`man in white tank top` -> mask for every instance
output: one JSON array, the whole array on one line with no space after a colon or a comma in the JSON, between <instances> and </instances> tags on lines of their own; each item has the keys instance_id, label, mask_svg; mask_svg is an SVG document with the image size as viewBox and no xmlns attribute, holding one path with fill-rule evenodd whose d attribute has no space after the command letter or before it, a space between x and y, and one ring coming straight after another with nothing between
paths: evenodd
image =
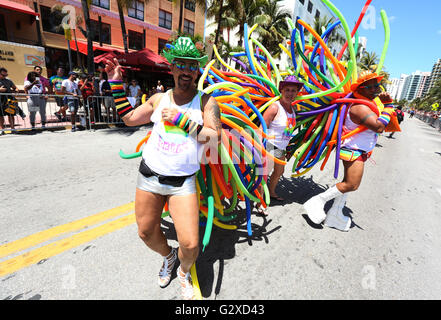
<instances>
[{"instance_id":1,"label":"man in white tank top","mask_svg":"<svg viewBox=\"0 0 441 320\"><path fill-rule=\"evenodd\" d=\"M313 197L303 205L311 221L318 225L325 221L325 226L331 227L346 232L350 229L352 222L350 218L344 215L342 211L345 205L348 193L357 190L361 183L364 170L364 164L375 146L378 134L382 133L388 125L394 111L391 98L389 94L385 92L381 93L380 84L383 77L371 72L367 71L360 74L358 81L351 86L351 90L356 98L372 102L378 96L385 106L383 111L379 116L365 104L355 104L351 106L344 124L351 130L360 125L362 125L368 129L343 142L340 157L342 159L344 168L344 178L342 182L337 184L323 193ZM327 201L334 199L333 205L326 215L324 211L324 207Z\"/></svg>"},{"instance_id":2,"label":"man in white tank top","mask_svg":"<svg viewBox=\"0 0 441 320\"><path fill-rule=\"evenodd\" d=\"M180 264L177 273L181 286L181 294L184 299L194 299L190 269L199 254L199 209L194 176L201 166L173 165L173 161L181 158L189 150L193 152L195 144L217 143L220 141L221 127L219 107L215 99L208 95L200 96L195 84L199 71L207 62L207 56L202 57L190 39L181 37L177 39L170 51L164 51L165 56L171 64L170 68L175 82L175 88L165 93L156 93L145 103L134 110L127 101L122 86L121 68L117 60L107 61L106 68L109 75L113 95L119 114L127 126L138 126L154 121L154 126L151 137L144 148L149 148L149 154L143 156L136 192L135 205L135 212L139 236L149 248L163 256L163 265L160 271L158 281L159 287L165 287L169 284L174 264L179 258ZM161 229L161 215L166 202L175 227L179 245L178 249L170 247ZM199 118L194 118L192 113L186 112L192 105L194 113L199 112ZM172 173L179 167L184 173L180 176ZM170 174L161 171L167 170L166 166L159 166L168 163ZM157 139L151 139L155 134Z\"/></svg>"},{"instance_id":3,"label":"man in white tank top","mask_svg":"<svg viewBox=\"0 0 441 320\"><path fill-rule=\"evenodd\" d=\"M285 80L280 82L279 87L281 94L280 100L268 107L263 116L268 129L268 135L276 138L267 141L267 149L279 160L285 161L286 149L292 137L296 122L295 108L291 105L295 100L303 85L295 76L288 76ZM284 172L285 165L270 161L267 167L268 176L272 172L269 185L269 190L271 201L285 201L277 195L276 190L277 185ZM260 214L267 214L263 207L258 204L257 209Z\"/></svg>"}]
</instances>

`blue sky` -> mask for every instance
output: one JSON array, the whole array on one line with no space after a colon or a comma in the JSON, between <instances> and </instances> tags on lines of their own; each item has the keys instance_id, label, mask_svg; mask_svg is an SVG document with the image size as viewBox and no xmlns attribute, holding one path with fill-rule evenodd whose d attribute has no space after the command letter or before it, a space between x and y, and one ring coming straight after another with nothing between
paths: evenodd
<instances>
[{"instance_id":1,"label":"blue sky","mask_svg":"<svg viewBox=\"0 0 441 320\"><path fill-rule=\"evenodd\" d=\"M389 48L385 63L386 70L390 73L392 78L399 78L401 73L410 74L416 70L425 71L431 71L434 64L441 56L441 1L437 0L374 0L371 5L375 8L376 14L376 28L372 30L365 27L360 27L360 36L368 37L367 48L368 51L375 51L380 57L384 42L384 31L380 13L381 9L385 10L389 18L391 31L391 39ZM330 0L341 12L345 17L351 30L359 16L366 0ZM367 27L375 25L367 23Z\"/></svg>"}]
</instances>

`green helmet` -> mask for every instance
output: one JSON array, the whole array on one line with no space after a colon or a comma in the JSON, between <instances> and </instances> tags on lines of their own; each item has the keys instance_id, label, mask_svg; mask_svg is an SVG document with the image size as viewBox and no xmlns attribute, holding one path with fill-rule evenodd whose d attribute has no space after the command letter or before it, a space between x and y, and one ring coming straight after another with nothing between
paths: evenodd
<instances>
[{"instance_id":1,"label":"green helmet","mask_svg":"<svg viewBox=\"0 0 441 320\"><path fill-rule=\"evenodd\" d=\"M196 47L192 40L188 37L180 37L170 46L170 45L167 46L171 49L167 51L164 48L163 52L164 56L168 61L169 63L173 63L175 58L180 58L194 60L198 61L201 67L205 66L208 60L208 55L202 56L200 52Z\"/></svg>"}]
</instances>

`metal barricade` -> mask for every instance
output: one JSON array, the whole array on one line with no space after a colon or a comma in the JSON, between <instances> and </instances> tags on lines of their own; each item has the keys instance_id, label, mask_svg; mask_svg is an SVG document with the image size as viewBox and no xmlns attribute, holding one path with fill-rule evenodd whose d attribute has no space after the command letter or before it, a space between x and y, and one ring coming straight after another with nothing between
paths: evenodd
<instances>
[{"instance_id":1,"label":"metal barricade","mask_svg":"<svg viewBox=\"0 0 441 320\"><path fill-rule=\"evenodd\" d=\"M87 98L85 112L87 127L91 130L98 127L102 126L119 125L123 125L124 123L117 113L113 96L89 96Z\"/></svg>"},{"instance_id":2,"label":"metal barricade","mask_svg":"<svg viewBox=\"0 0 441 320\"><path fill-rule=\"evenodd\" d=\"M417 114L414 116L420 120L427 123L431 126L435 128L440 131L441 131L441 120L438 116L438 118L435 118L432 116L424 114Z\"/></svg>"},{"instance_id":3,"label":"metal barricade","mask_svg":"<svg viewBox=\"0 0 441 320\"><path fill-rule=\"evenodd\" d=\"M29 94L23 93L0 93L0 135L4 132L16 132L32 130L38 130L62 128L70 127L72 123L70 108L77 106L75 123L81 124L81 118L85 114L81 97L74 97L70 95Z\"/></svg>"}]
</instances>

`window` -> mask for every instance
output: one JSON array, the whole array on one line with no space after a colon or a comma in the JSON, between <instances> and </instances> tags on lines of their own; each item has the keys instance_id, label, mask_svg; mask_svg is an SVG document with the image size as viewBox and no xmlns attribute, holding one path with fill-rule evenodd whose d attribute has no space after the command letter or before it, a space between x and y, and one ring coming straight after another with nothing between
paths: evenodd
<instances>
[{"instance_id":1,"label":"window","mask_svg":"<svg viewBox=\"0 0 441 320\"><path fill-rule=\"evenodd\" d=\"M307 9L309 13L312 13L313 5L310 0L309 2L308 0L308 8Z\"/></svg>"},{"instance_id":2,"label":"window","mask_svg":"<svg viewBox=\"0 0 441 320\"><path fill-rule=\"evenodd\" d=\"M185 8L191 11L195 12L195 1L193 0L185 0Z\"/></svg>"},{"instance_id":3,"label":"window","mask_svg":"<svg viewBox=\"0 0 441 320\"><path fill-rule=\"evenodd\" d=\"M111 28L110 24L102 23L101 24L101 42L107 44L111 44ZM93 32L93 38L92 40L96 42L100 42L100 38L99 37L100 33L99 22L95 20L90 20L91 24L91 28Z\"/></svg>"},{"instance_id":4,"label":"window","mask_svg":"<svg viewBox=\"0 0 441 320\"><path fill-rule=\"evenodd\" d=\"M0 15L0 40L2 40L7 41L7 37L6 26L5 22L4 15Z\"/></svg>"},{"instance_id":5,"label":"window","mask_svg":"<svg viewBox=\"0 0 441 320\"><path fill-rule=\"evenodd\" d=\"M303 6L304 4L304 0L299 0L299 1Z\"/></svg>"},{"instance_id":6,"label":"window","mask_svg":"<svg viewBox=\"0 0 441 320\"><path fill-rule=\"evenodd\" d=\"M62 21L64 17L67 14L63 14L60 10L56 10L52 11L50 7L42 6L40 6L40 10L43 29L43 31L64 35L64 30L62 26Z\"/></svg>"},{"instance_id":7,"label":"window","mask_svg":"<svg viewBox=\"0 0 441 320\"><path fill-rule=\"evenodd\" d=\"M144 2L140 1L133 1L128 9L128 16L140 20L144 21Z\"/></svg>"},{"instance_id":8,"label":"window","mask_svg":"<svg viewBox=\"0 0 441 320\"><path fill-rule=\"evenodd\" d=\"M193 36L194 34L194 22L192 22L188 20L184 19L184 23L183 32L185 33Z\"/></svg>"},{"instance_id":9,"label":"window","mask_svg":"<svg viewBox=\"0 0 441 320\"><path fill-rule=\"evenodd\" d=\"M315 15L315 18L318 18L316 19L320 18L320 12L317 8Z\"/></svg>"},{"instance_id":10,"label":"window","mask_svg":"<svg viewBox=\"0 0 441 320\"><path fill-rule=\"evenodd\" d=\"M144 47L144 41L143 34L141 33L130 30L128 32L128 45L130 49L139 50L143 49Z\"/></svg>"},{"instance_id":11,"label":"window","mask_svg":"<svg viewBox=\"0 0 441 320\"><path fill-rule=\"evenodd\" d=\"M159 26L170 30L172 29L172 14L168 12L161 10L159 10Z\"/></svg>"},{"instance_id":12,"label":"window","mask_svg":"<svg viewBox=\"0 0 441 320\"><path fill-rule=\"evenodd\" d=\"M107 9L111 8L110 7L110 0L92 0L92 4L99 7Z\"/></svg>"},{"instance_id":13,"label":"window","mask_svg":"<svg viewBox=\"0 0 441 320\"><path fill-rule=\"evenodd\" d=\"M158 39L158 54L161 54L167 43L167 40L159 38Z\"/></svg>"}]
</instances>

